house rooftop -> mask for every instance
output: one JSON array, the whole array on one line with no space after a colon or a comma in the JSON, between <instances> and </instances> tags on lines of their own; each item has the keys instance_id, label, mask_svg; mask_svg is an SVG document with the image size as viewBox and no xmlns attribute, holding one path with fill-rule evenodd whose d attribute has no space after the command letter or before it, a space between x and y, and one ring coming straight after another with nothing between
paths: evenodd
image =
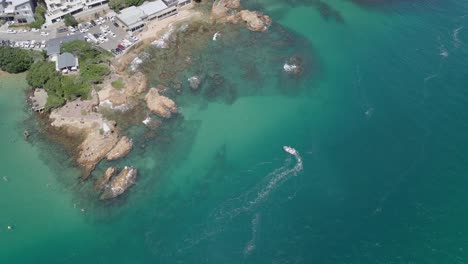
<instances>
[{"instance_id":1,"label":"house rooftop","mask_svg":"<svg viewBox=\"0 0 468 264\"><path fill-rule=\"evenodd\" d=\"M50 39L47 44L49 46L57 45L61 46L61 44L72 41L77 40L84 40L84 34L82 33L78 33L80 34L76 34L68 36L61 37Z\"/></svg>"},{"instance_id":2,"label":"house rooftop","mask_svg":"<svg viewBox=\"0 0 468 264\"><path fill-rule=\"evenodd\" d=\"M144 13L148 16L155 14L167 8L168 6L161 0L156 0L158 1L147 2L139 7Z\"/></svg>"},{"instance_id":3,"label":"house rooftop","mask_svg":"<svg viewBox=\"0 0 468 264\"><path fill-rule=\"evenodd\" d=\"M57 56L57 67L59 70L64 68L73 67L78 67L77 58L70 53L66 52Z\"/></svg>"},{"instance_id":4,"label":"house rooftop","mask_svg":"<svg viewBox=\"0 0 468 264\"><path fill-rule=\"evenodd\" d=\"M117 18L121 21L128 27L133 27L142 22L143 19L146 18L146 14L141 9L134 6L131 6L122 10L121 10L119 15L117 15Z\"/></svg>"},{"instance_id":5,"label":"house rooftop","mask_svg":"<svg viewBox=\"0 0 468 264\"><path fill-rule=\"evenodd\" d=\"M46 51L47 49L47 56L56 55L54 54L59 54L60 52L60 45L58 44L53 44L55 45L51 45L47 46Z\"/></svg>"}]
</instances>

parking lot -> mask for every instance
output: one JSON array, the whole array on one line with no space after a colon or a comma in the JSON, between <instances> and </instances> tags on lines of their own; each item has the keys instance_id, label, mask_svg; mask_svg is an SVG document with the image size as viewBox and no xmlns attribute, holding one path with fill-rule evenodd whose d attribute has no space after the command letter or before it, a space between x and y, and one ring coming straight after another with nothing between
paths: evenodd
<instances>
[{"instance_id":1,"label":"parking lot","mask_svg":"<svg viewBox=\"0 0 468 264\"><path fill-rule=\"evenodd\" d=\"M67 28L65 32L57 33L55 37L60 37L67 36L80 33L84 33L86 41L90 42L99 46L106 50L115 52L113 54L118 54L115 51L118 46L120 46L122 51L122 46L126 48L131 45L139 39L133 38L125 31L121 28L115 25L112 20L108 19L100 18L84 23L80 23L75 29ZM88 35L91 34L92 36Z\"/></svg>"}]
</instances>

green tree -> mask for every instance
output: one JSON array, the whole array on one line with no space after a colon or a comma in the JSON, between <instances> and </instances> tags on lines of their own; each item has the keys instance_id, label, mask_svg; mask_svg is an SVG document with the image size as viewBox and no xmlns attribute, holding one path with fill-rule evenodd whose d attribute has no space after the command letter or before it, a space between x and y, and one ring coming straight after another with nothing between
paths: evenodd
<instances>
[{"instance_id":1,"label":"green tree","mask_svg":"<svg viewBox=\"0 0 468 264\"><path fill-rule=\"evenodd\" d=\"M35 21L26 26L28 26L32 28L35 28L40 29L45 22L45 15L47 11L45 7L44 6L39 4L36 8L34 14Z\"/></svg>"},{"instance_id":2,"label":"green tree","mask_svg":"<svg viewBox=\"0 0 468 264\"><path fill-rule=\"evenodd\" d=\"M33 87L44 87L44 86L50 79L55 78L60 75L55 69L55 63L51 62L41 62L39 63L34 63L30 68L26 76L26 79L29 85Z\"/></svg>"},{"instance_id":3,"label":"green tree","mask_svg":"<svg viewBox=\"0 0 468 264\"><path fill-rule=\"evenodd\" d=\"M7 72L12 73L18 73L23 72L29 69L35 60L35 56L34 52L22 49L9 47L7 46L2 46L0 49L0 69Z\"/></svg>"},{"instance_id":4,"label":"green tree","mask_svg":"<svg viewBox=\"0 0 468 264\"><path fill-rule=\"evenodd\" d=\"M72 26L74 27L78 25L78 23L74 16L70 14L68 14L64 16L64 22L66 26Z\"/></svg>"}]
</instances>

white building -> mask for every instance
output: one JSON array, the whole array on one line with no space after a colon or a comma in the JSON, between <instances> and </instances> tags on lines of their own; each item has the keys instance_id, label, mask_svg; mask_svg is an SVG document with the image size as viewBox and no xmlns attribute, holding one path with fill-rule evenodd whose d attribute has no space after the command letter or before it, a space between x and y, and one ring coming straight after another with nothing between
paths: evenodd
<instances>
[{"instance_id":1,"label":"white building","mask_svg":"<svg viewBox=\"0 0 468 264\"><path fill-rule=\"evenodd\" d=\"M52 23L56 22L64 17L65 15L70 14L72 15L80 12L86 9L99 5L101 5L108 2L108 0L45 0L48 12L47 11L46 18L47 22Z\"/></svg>"},{"instance_id":2,"label":"white building","mask_svg":"<svg viewBox=\"0 0 468 264\"><path fill-rule=\"evenodd\" d=\"M157 1L146 2L142 5L137 7L133 6L121 10L119 14L115 17L116 19L115 21L123 28L128 31L136 31L144 27L146 21L153 20L155 19L160 20L173 15L177 14L179 8L186 5L191 3L191 0L155 0Z\"/></svg>"},{"instance_id":3,"label":"white building","mask_svg":"<svg viewBox=\"0 0 468 264\"><path fill-rule=\"evenodd\" d=\"M34 21L34 5L31 0L0 0L0 18L9 21L14 21L18 23L29 23Z\"/></svg>"}]
</instances>

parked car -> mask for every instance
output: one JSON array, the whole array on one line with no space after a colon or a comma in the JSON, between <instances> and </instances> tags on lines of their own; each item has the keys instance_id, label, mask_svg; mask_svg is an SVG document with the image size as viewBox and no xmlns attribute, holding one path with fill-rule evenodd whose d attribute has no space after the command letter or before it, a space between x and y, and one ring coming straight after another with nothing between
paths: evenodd
<instances>
[{"instance_id":1,"label":"parked car","mask_svg":"<svg viewBox=\"0 0 468 264\"><path fill-rule=\"evenodd\" d=\"M7 32L9 34L15 34L18 32L15 30L8 29Z\"/></svg>"},{"instance_id":2,"label":"parked car","mask_svg":"<svg viewBox=\"0 0 468 264\"><path fill-rule=\"evenodd\" d=\"M68 30L68 28L66 27L62 27L57 29L57 33L61 33L69 31Z\"/></svg>"},{"instance_id":3,"label":"parked car","mask_svg":"<svg viewBox=\"0 0 468 264\"><path fill-rule=\"evenodd\" d=\"M49 32L45 32L43 31L39 34L42 36L48 36L49 34Z\"/></svg>"},{"instance_id":4,"label":"parked car","mask_svg":"<svg viewBox=\"0 0 468 264\"><path fill-rule=\"evenodd\" d=\"M25 33L30 32L26 29L22 29L17 32L21 33Z\"/></svg>"},{"instance_id":5,"label":"parked car","mask_svg":"<svg viewBox=\"0 0 468 264\"><path fill-rule=\"evenodd\" d=\"M9 26L14 24L16 22L14 21L8 21L6 24Z\"/></svg>"},{"instance_id":6,"label":"parked car","mask_svg":"<svg viewBox=\"0 0 468 264\"><path fill-rule=\"evenodd\" d=\"M95 21L93 20L92 19L89 23L93 26L96 26L97 25Z\"/></svg>"},{"instance_id":7,"label":"parked car","mask_svg":"<svg viewBox=\"0 0 468 264\"><path fill-rule=\"evenodd\" d=\"M39 32L39 29L35 28L33 28L32 27L31 32Z\"/></svg>"},{"instance_id":8,"label":"parked car","mask_svg":"<svg viewBox=\"0 0 468 264\"><path fill-rule=\"evenodd\" d=\"M124 50L127 48L121 44L118 44L117 48L123 51Z\"/></svg>"}]
</instances>

